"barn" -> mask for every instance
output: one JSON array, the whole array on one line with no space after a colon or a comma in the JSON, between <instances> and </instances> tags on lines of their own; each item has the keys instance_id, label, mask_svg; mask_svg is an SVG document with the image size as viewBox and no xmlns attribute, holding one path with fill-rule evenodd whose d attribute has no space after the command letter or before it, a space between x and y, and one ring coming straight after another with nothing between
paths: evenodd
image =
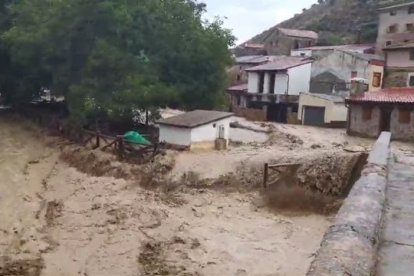
<instances>
[{"instance_id":1,"label":"barn","mask_svg":"<svg viewBox=\"0 0 414 276\"><path fill-rule=\"evenodd\" d=\"M214 149L217 140L221 140L227 147L229 139L230 124L233 113L214 111L200 110L196 110L158 121L160 134L159 135L159 142L174 146L192 149Z\"/></svg>"}]
</instances>

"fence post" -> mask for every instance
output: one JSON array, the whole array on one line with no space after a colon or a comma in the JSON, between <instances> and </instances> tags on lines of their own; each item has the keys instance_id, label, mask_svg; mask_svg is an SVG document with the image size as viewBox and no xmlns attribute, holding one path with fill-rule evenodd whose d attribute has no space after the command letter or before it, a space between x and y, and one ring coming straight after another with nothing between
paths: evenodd
<instances>
[{"instance_id":1,"label":"fence post","mask_svg":"<svg viewBox=\"0 0 414 276\"><path fill-rule=\"evenodd\" d=\"M97 130L96 135L96 148L100 148L100 134Z\"/></svg>"},{"instance_id":2,"label":"fence post","mask_svg":"<svg viewBox=\"0 0 414 276\"><path fill-rule=\"evenodd\" d=\"M269 165L268 163L265 163L264 168L264 180L263 184L264 188L267 188L268 175Z\"/></svg>"},{"instance_id":3,"label":"fence post","mask_svg":"<svg viewBox=\"0 0 414 276\"><path fill-rule=\"evenodd\" d=\"M120 158L123 158L124 154L124 142L122 137L118 137L118 154Z\"/></svg>"}]
</instances>

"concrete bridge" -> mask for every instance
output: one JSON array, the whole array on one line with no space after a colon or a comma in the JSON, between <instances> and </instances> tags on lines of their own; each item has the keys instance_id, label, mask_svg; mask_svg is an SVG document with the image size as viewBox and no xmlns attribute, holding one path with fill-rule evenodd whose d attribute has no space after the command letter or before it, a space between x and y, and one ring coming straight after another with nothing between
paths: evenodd
<instances>
[{"instance_id":1,"label":"concrete bridge","mask_svg":"<svg viewBox=\"0 0 414 276\"><path fill-rule=\"evenodd\" d=\"M414 155L396 155L391 152L390 145L391 133L384 132L380 136L368 158L368 162L362 173L361 177L354 186L339 212L333 224L326 233L316 257L308 272L308 276L339 275L372 275L387 276L414 275Z\"/></svg>"}]
</instances>

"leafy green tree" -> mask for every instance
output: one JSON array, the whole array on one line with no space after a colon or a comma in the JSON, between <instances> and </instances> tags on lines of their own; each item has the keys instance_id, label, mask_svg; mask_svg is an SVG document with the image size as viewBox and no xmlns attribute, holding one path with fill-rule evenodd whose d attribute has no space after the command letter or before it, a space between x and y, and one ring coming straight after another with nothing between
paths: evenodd
<instances>
[{"instance_id":1,"label":"leafy green tree","mask_svg":"<svg viewBox=\"0 0 414 276\"><path fill-rule=\"evenodd\" d=\"M2 36L10 51L13 64L20 68L29 68L30 74L23 74L32 85L21 89L28 98L41 87L49 87L54 94L65 95L73 119L78 122L84 122L88 117L103 113L110 118L129 117L137 110L143 110L170 104L186 108L210 108L220 103L226 83L225 69L231 62L229 46L233 44L234 38L228 30L223 29L221 20L206 22L202 20L205 4L187 0L37 0L21 0L12 5L13 24Z\"/></svg>"}]
</instances>

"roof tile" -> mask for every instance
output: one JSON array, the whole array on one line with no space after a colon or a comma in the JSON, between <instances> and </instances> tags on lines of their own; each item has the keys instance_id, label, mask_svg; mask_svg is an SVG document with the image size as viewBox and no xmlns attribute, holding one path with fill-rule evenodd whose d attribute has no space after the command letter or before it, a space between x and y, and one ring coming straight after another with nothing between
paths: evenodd
<instances>
[{"instance_id":1,"label":"roof tile","mask_svg":"<svg viewBox=\"0 0 414 276\"><path fill-rule=\"evenodd\" d=\"M347 103L401 103L414 103L414 88L388 88L377 92L367 92L362 95L353 95L346 99Z\"/></svg>"}]
</instances>

